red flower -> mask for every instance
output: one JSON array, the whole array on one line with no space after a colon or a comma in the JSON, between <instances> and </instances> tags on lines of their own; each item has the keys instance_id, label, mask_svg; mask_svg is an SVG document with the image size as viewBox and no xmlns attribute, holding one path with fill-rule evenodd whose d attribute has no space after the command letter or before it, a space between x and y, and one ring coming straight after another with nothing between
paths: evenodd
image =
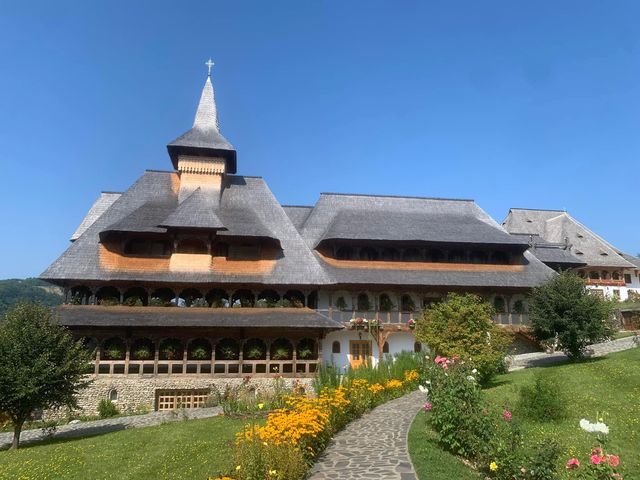
<instances>
[{"instance_id":1,"label":"red flower","mask_svg":"<svg viewBox=\"0 0 640 480\"><path fill-rule=\"evenodd\" d=\"M609 455L607 456L609 464L613 467L617 467L619 464L620 463L619 456L615 455Z\"/></svg>"},{"instance_id":2,"label":"red flower","mask_svg":"<svg viewBox=\"0 0 640 480\"><path fill-rule=\"evenodd\" d=\"M504 410L502 416L502 417L505 421L510 422L512 418L512 414L510 411L506 410Z\"/></svg>"},{"instance_id":3,"label":"red flower","mask_svg":"<svg viewBox=\"0 0 640 480\"><path fill-rule=\"evenodd\" d=\"M606 461L606 457L605 457L601 455L594 454L593 456L592 454L590 459L592 464L597 465L598 465Z\"/></svg>"},{"instance_id":4,"label":"red flower","mask_svg":"<svg viewBox=\"0 0 640 480\"><path fill-rule=\"evenodd\" d=\"M576 458L572 458L567 461L566 466L567 469L575 469L579 467L580 465L580 463L578 459Z\"/></svg>"}]
</instances>

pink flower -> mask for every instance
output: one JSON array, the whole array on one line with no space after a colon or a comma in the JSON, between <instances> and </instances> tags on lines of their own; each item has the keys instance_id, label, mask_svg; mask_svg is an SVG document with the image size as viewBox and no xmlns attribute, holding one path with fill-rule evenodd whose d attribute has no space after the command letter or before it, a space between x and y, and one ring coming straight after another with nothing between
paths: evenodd
<instances>
[{"instance_id":1,"label":"pink flower","mask_svg":"<svg viewBox=\"0 0 640 480\"><path fill-rule=\"evenodd\" d=\"M510 411L506 410L504 410L502 416L502 417L505 421L510 422L512 419L512 414Z\"/></svg>"},{"instance_id":2,"label":"pink flower","mask_svg":"<svg viewBox=\"0 0 640 480\"><path fill-rule=\"evenodd\" d=\"M452 360L454 362L458 362L460 359L461 358L457 355L453 357Z\"/></svg>"},{"instance_id":3,"label":"pink flower","mask_svg":"<svg viewBox=\"0 0 640 480\"><path fill-rule=\"evenodd\" d=\"M423 406L423 410L427 412L432 410L433 408L433 406L431 402L426 402Z\"/></svg>"},{"instance_id":4,"label":"pink flower","mask_svg":"<svg viewBox=\"0 0 640 480\"><path fill-rule=\"evenodd\" d=\"M609 465L613 467L617 467L619 464L620 463L619 456L615 455L608 455L607 457Z\"/></svg>"},{"instance_id":5,"label":"pink flower","mask_svg":"<svg viewBox=\"0 0 640 480\"><path fill-rule=\"evenodd\" d=\"M594 448L593 448L591 452L591 455L596 455L601 456L603 452L602 448L598 447Z\"/></svg>"},{"instance_id":6,"label":"pink flower","mask_svg":"<svg viewBox=\"0 0 640 480\"><path fill-rule=\"evenodd\" d=\"M601 464L602 462L606 461L606 457L605 457L601 455L594 454L593 456L592 454L590 460L592 464L597 465Z\"/></svg>"},{"instance_id":7,"label":"pink flower","mask_svg":"<svg viewBox=\"0 0 640 480\"><path fill-rule=\"evenodd\" d=\"M447 358L445 357L440 356L436 356L434 360L435 363L438 364L444 364L447 362Z\"/></svg>"},{"instance_id":8,"label":"pink flower","mask_svg":"<svg viewBox=\"0 0 640 480\"><path fill-rule=\"evenodd\" d=\"M567 461L566 466L567 469L575 469L579 467L580 465L580 463L578 459L576 458L572 458Z\"/></svg>"}]
</instances>

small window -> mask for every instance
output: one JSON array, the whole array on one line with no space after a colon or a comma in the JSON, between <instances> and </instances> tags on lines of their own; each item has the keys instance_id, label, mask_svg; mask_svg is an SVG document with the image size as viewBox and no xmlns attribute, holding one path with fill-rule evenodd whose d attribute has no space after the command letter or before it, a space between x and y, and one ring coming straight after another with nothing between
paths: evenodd
<instances>
[{"instance_id":1,"label":"small window","mask_svg":"<svg viewBox=\"0 0 640 480\"><path fill-rule=\"evenodd\" d=\"M256 244L243 244L241 245L230 245L228 251L228 255L230 259L260 259L260 246Z\"/></svg>"},{"instance_id":2,"label":"small window","mask_svg":"<svg viewBox=\"0 0 640 480\"><path fill-rule=\"evenodd\" d=\"M421 352L422 350L422 344L419 342L415 342L414 345L414 352L417 353Z\"/></svg>"},{"instance_id":3,"label":"small window","mask_svg":"<svg viewBox=\"0 0 640 480\"><path fill-rule=\"evenodd\" d=\"M109 397L108 397L111 402L116 403L118 400L118 392L116 389L112 389L109 393Z\"/></svg>"},{"instance_id":4,"label":"small window","mask_svg":"<svg viewBox=\"0 0 640 480\"><path fill-rule=\"evenodd\" d=\"M617 271L612 273L612 280L620 280L620 276L619 271L618 273Z\"/></svg>"},{"instance_id":5,"label":"small window","mask_svg":"<svg viewBox=\"0 0 640 480\"><path fill-rule=\"evenodd\" d=\"M501 297L496 297L494 300L494 306L495 310L499 313L504 313L505 311L505 300Z\"/></svg>"},{"instance_id":6,"label":"small window","mask_svg":"<svg viewBox=\"0 0 640 480\"><path fill-rule=\"evenodd\" d=\"M383 347L383 354L388 354L389 352L389 346L388 342L384 342Z\"/></svg>"},{"instance_id":7,"label":"small window","mask_svg":"<svg viewBox=\"0 0 640 480\"><path fill-rule=\"evenodd\" d=\"M613 298L620 299L620 290L618 289L614 289L613 288L612 293Z\"/></svg>"},{"instance_id":8,"label":"small window","mask_svg":"<svg viewBox=\"0 0 640 480\"><path fill-rule=\"evenodd\" d=\"M188 254L207 254L207 244L203 241L199 239L192 238L180 241L177 247L177 253Z\"/></svg>"},{"instance_id":9,"label":"small window","mask_svg":"<svg viewBox=\"0 0 640 480\"><path fill-rule=\"evenodd\" d=\"M341 348L340 343L339 341L334 341L332 344L332 353L334 354L338 354L341 352Z\"/></svg>"},{"instance_id":10,"label":"small window","mask_svg":"<svg viewBox=\"0 0 640 480\"><path fill-rule=\"evenodd\" d=\"M626 284L631 284L632 282L631 275L629 274L624 274L624 280Z\"/></svg>"}]
</instances>

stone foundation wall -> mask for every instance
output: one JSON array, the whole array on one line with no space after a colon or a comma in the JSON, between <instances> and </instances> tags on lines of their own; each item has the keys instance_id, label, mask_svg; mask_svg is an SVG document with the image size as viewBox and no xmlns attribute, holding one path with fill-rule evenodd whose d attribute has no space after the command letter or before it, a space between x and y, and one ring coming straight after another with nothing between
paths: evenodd
<instances>
[{"instance_id":1,"label":"stone foundation wall","mask_svg":"<svg viewBox=\"0 0 640 480\"><path fill-rule=\"evenodd\" d=\"M193 376L182 375L171 377L132 377L118 378L98 377L93 379L91 384L77 396L79 410L73 413L88 415L97 415L97 407L100 401L108 398L112 390L117 390L117 400L116 405L121 412L132 412L156 409L156 390L185 389L212 389L216 387L223 391L227 385L233 387L244 384L249 388L254 388L259 392L268 392L273 390L275 382L274 378L250 378L247 382L242 378L205 378ZM298 382L308 391L312 391L312 378L283 378L282 380L287 387L292 387ZM48 411L45 416L49 418L59 418L68 416L69 411Z\"/></svg>"}]
</instances>

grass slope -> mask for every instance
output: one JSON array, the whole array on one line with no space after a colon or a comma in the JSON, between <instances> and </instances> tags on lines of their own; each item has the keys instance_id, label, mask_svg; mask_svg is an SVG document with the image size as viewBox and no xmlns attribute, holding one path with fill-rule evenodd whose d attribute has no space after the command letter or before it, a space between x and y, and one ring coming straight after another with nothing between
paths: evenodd
<instances>
[{"instance_id":1,"label":"grass slope","mask_svg":"<svg viewBox=\"0 0 640 480\"><path fill-rule=\"evenodd\" d=\"M558 440L565 450L565 455L558 461L561 472L568 457L577 456L582 460L596 443L594 435L581 430L578 423L581 418L586 418L593 422L600 416L610 428L607 450L620 455L627 479L640 478L640 348L608 355L607 357L575 364L566 364L534 369L522 370L497 377L492 388L485 389L489 401L499 408L508 407L513 413L515 421L520 421L526 438L534 442L541 437L549 435ZM409 448L411 457L420 479L426 480L479 478L476 473L462 464L460 460L440 448L436 441L436 434L430 430L426 423L426 417L421 411L414 421L409 434ZM558 422L539 422L520 418L517 405L519 387L532 381L536 370L555 376L562 386L564 398L569 405L569 413L565 420Z\"/></svg>"},{"instance_id":2,"label":"grass slope","mask_svg":"<svg viewBox=\"0 0 640 480\"><path fill-rule=\"evenodd\" d=\"M0 478L25 480L66 479L82 480L89 479L156 479L205 479L210 475L214 476L233 467L232 448L235 433L242 428L246 420L215 417L207 419L170 423L154 427L125 430L87 438L60 441L21 448L17 451L0 451Z\"/></svg>"}]
</instances>

